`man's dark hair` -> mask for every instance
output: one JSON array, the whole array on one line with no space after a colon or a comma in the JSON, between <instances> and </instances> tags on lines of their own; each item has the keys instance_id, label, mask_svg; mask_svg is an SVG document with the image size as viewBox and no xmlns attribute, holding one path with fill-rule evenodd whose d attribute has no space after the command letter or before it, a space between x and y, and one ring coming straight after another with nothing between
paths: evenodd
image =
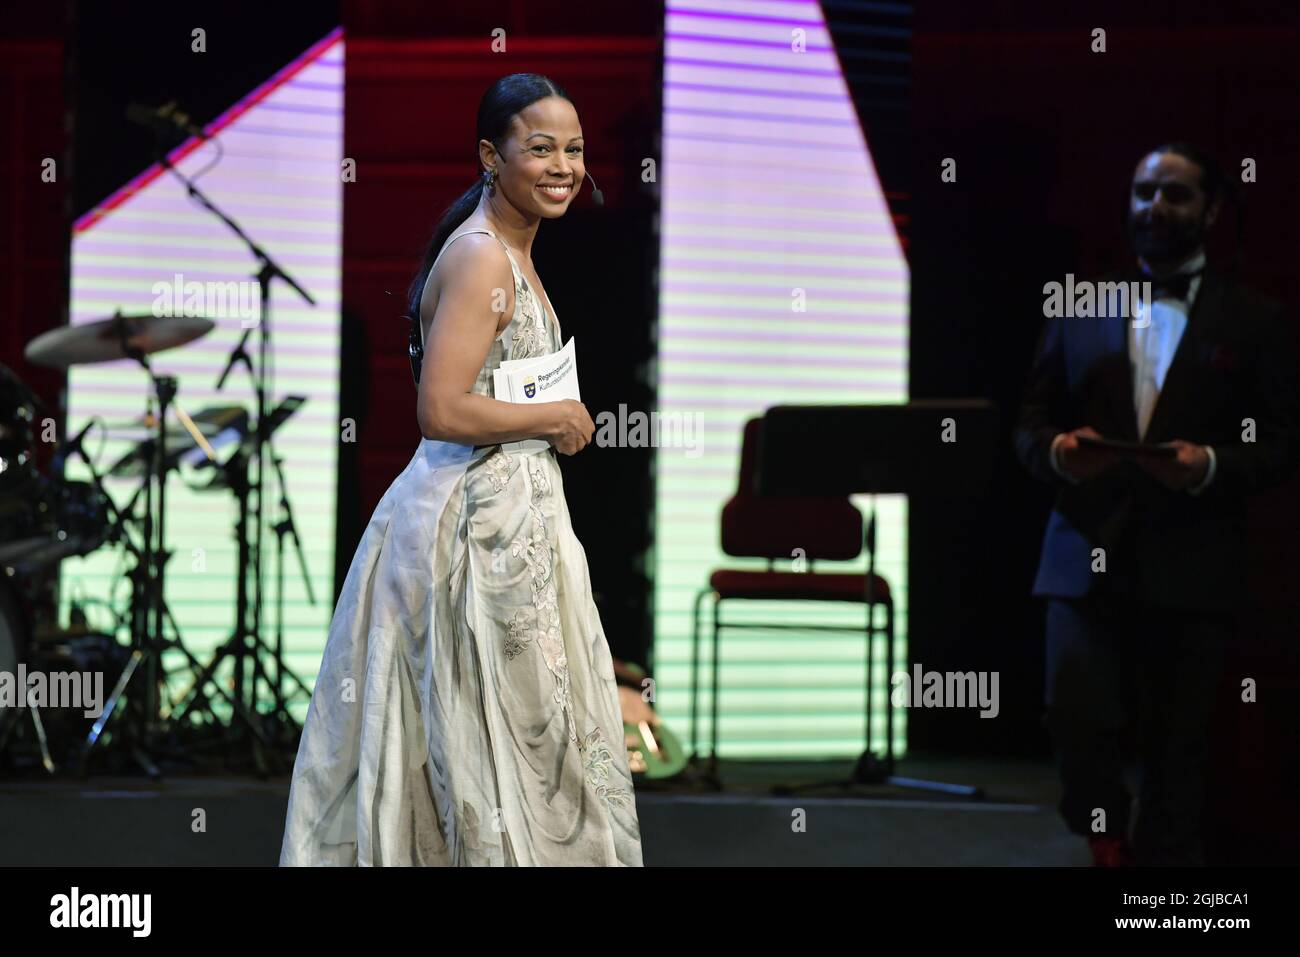
<instances>
[{"instance_id":1,"label":"man's dark hair","mask_svg":"<svg viewBox=\"0 0 1300 957\"><path fill-rule=\"evenodd\" d=\"M1242 255L1242 241L1244 233L1244 196L1233 179L1228 178L1212 154L1196 145L1185 141L1173 141L1157 147L1150 152L1161 154L1171 153L1182 157L1198 165L1202 171L1201 187L1206 195L1208 205L1219 199L1231 201L1235 214L1234 246L1228 275L1231 282L1235 281L1240 271Z\"/></svg>"},{"instance_id":2,"label":"man's dark hair","mask_svg":"<svg viewBox=\"0 0 1300 957\"><path fill-rule=\"evenodd\" d=\"M1158 154L1172 154L1180 156L1196 164L1202 170L1201 187L1206 195L1208 204L1221 197L1232 198L1232 183L1228 180L1219 164L1209 152L1189 142L1175 141L1158 146L1150 152Z\"/></svg>"}]
</instances>

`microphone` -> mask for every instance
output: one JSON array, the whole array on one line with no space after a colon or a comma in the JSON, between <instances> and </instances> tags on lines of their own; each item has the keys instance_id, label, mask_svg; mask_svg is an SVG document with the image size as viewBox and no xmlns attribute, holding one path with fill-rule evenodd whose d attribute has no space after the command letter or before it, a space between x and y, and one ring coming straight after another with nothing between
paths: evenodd
<instances>
[{"instance_id":1,"label":"microphone","mask_svg":"<svg viewBox=\"0 0 1300 957\"><path fill-rule=\"evenodd\" d=\"M595 203L600 206L604 205L603 194L596 185L590 173L586 173L586 178L592 180L593 191L592 195Z\"/></svg>"},{"instance_id":2,"label":"microphone","mask_svg":"<svg viewBox=\"0 0 1300 957\"><path fill-rule=\"evenodd\" d=\"M158 140L178 142L188 136L196 137L202 140L211 139L204 130L191 122L188 114L177 109L177 104L174 100L154 109L135 102L128 105L126 112L127 119L131 122L151 130Z\"/></svg>"},{"instance_id":3,"label":"microphone","mask_svg":"<svg viewBox=\"0 0 1300 957\"><path fill-rule=\"evenodd\" d=\"M223 370L215 386L215 391L222 391L227 378L233 370L236 364L241 361L245 363L251 373L253 368L250 357L244 347L252 327L244 331L243 335L230 354Z\"/></svg>"}]
</instances>

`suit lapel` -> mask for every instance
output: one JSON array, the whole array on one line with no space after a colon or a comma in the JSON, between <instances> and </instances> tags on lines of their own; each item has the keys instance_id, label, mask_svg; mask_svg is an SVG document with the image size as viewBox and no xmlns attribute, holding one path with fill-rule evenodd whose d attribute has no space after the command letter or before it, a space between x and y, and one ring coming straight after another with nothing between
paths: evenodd
<instances>
[{"instance_id":1,"label":"suit lapel","mask_svg":"<svg viewBox=\"0 0 1300 957\"><path fill-rule=\"evenodd\" d=\"M1207 270L1203 275L1200 287L1153 411L1145 442L1158 443L1181 437L1167 434L1173 417L1184 401L1190 398L1193 367L1204 351L1202 344L1221 311L1224 288L1221 280Z\"/></svg>"}]
</instances>

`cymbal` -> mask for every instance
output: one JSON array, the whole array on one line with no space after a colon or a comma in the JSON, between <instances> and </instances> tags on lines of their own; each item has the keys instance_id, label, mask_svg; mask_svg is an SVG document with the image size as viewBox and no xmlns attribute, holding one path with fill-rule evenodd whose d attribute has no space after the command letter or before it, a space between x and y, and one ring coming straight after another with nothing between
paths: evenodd
<instances>
[{"instance_id":1,"label":"cymbal","mask_svg":"<svg viewBox=\"0 0 1300 957\"><path fill-rule=\"evenodd\" d=\"M24 354L28 361L53 368L62 369L74 364L100 363L128 358L127 348L149 354L181 346L205 335L215 327L214 321L201 317L157 317L150 315L120 315L52 330L33 339L27 346Z\"/></svg>"},{"instance_id":2,"label":"cymbal","mask_svg":"<svg viewBox=\"0 0 1300 957\"><path fill-rule=\"evenodd\" d=\"M200 431L209 436L217 434L242 415L248 415L242 404L221 406L206 407L193 414L192 421ZM156 436L158 422L156 414L152 411L143 415L128 419L104 422L104 428L112 437L119 438L127 434L141 433L147 440ZM187 435L191 434L185 426L178 422L169 422L167 426L167 434Z\"/></svg>"},{"instance_id":3,"label":"cymbal","mask_svg":"<svg viewBox=\"0 0 1300 957\"><path fill-rule=\"evenodd\" d=\"M219 443L223 448L232 440L242 440L249 432L249 414L242 405L207 407L194 414L190 420L199 432L216 444L219 436L227 440ZM138 477L148 473L152 462L156 433L139 436L139 441L110 467L107 474L119 478ZM198 448L192 434L181 425L168 422L167 429L168 469L174 468L186 454ZM158 422L149 415L144 421L151 420L155 430ZM115 437L121 438L128 437L119 432ZM230 431L229 437L223 435Z\"/></svg>"}]
</instances>

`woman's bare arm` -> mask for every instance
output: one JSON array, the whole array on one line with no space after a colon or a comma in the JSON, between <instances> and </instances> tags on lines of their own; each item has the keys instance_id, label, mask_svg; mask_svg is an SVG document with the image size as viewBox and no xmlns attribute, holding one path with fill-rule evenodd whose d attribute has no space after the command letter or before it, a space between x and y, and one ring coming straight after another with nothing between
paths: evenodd
<instances>
[{"instance_id":1,"label":"woman's bare arm","mask_svg":"<svg viewBox=\"0 0 1300 957\"><path fill-rule=\"evenodd\" d=\"M423 437L469 445L491 445L537 437L551 439L560 416L559 403L513 404L470 392L495 338L503 310L511 312L514 306L513 276L508 258L495 237L470 233L448 247L440 260L443 287L435 310L426 299L422 305L420 320L427 330L418 396L417 419Z\"/></svg>"}]
</instances>

